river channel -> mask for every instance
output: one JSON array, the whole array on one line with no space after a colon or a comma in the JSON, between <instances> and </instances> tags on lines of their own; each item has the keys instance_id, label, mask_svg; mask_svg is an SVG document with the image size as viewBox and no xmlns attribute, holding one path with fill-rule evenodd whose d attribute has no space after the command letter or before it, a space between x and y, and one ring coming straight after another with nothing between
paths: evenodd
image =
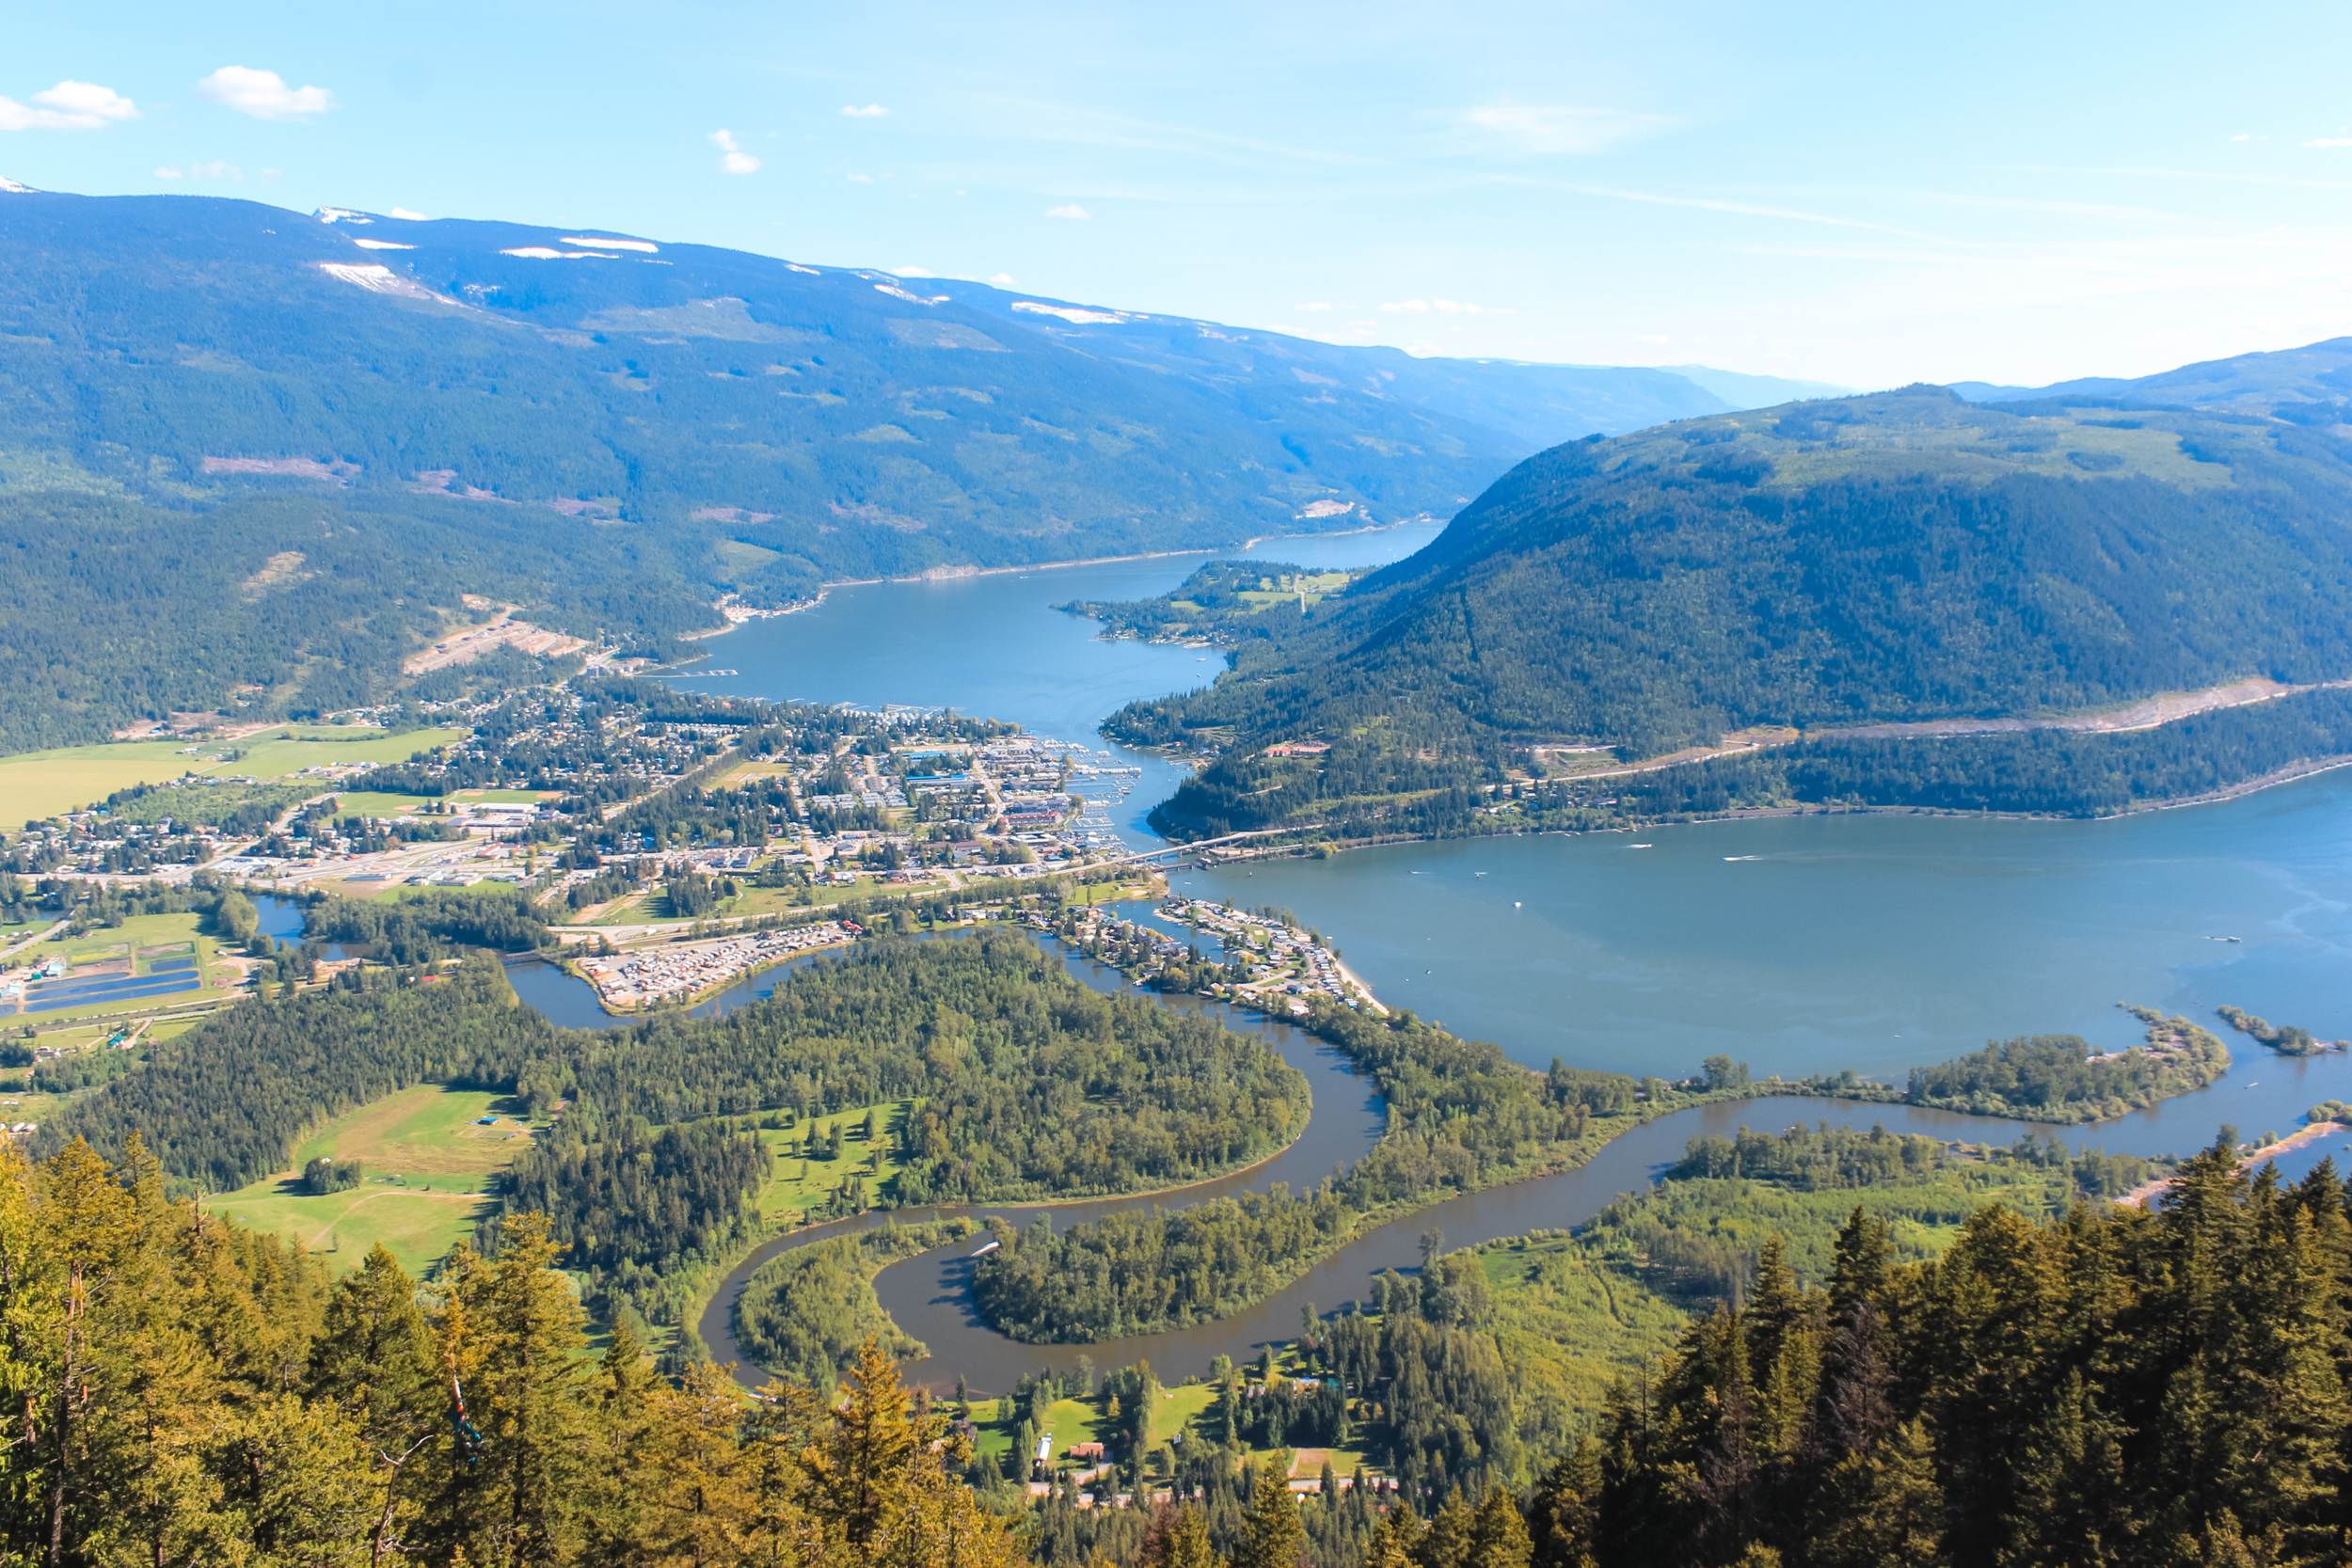
<instances>
[{"instance_id":1,"label":"river channel","mask_svg":"<svg viewBox=\"0 0 2352 1568\"><path fill-rule=\"evenodd\" d=\"M1326 933L1385 1001L1499 1044L1516 1059L1681 1077L1718 1051L1788 1078L1847 1068L1887 1080L2011 1035L2068 1032L2110 1048L2137 1040L2139 1027L2116 1003L2148 1004L2217 1026L2213 1007L2230 1002L2333 1038L2352 1033L2352 772L2337 772L2225 803L2094 823L1848 814L1739 821L1614 834L1459 841L1180 873L1179 890L1239 903L1284 906ZM1111 818L1129 843L1152 844L1143 816L1184 776L1177 764L1112 747L1095 728L1124 702L1205 684L1222 662L1203 650L1104 641L1056 604L1165 593L1208 558L1196 555L833 590L815 610L750 624L706 645L723 676L682 678L681 688L771 699L949 706L1114 752L1143 774ZM1090 1347L1018 1346L985 1329L968 1306L969 1243L894 1266L877 1283L885 1307L933 1352L915 1375L994 1389L1041 1366L1149 1359L1179 1373L1297 1331L1302 1307L1341 1308L1382 1269L1417 1265L1422 1232L1441 1229L1450 1246L1584 1221L1618 1194L1646 1186L1698 1132L1819 1119L1982 1142L2013 1140L2018 1124L1838 1101L1778 1099L1671 1115L1618 1140L1582 1170L1452 1201L1374 1231L1260 1307L1208 1326ZM2190 1151L2232 1123L2245 1135L2293 1129L2317 1100L2352 1098L2352 1056L2281 1059L2242 1036L2227 1035L2236 1064L2217 1086L2110 1123L2056 1132L2069 1145L2147 1154ZM1181 1203L1279 1180L1308 1185L1377 1136L1377 1114L1342 1064L1298 1038L1284 1048L1316 1085L1309 1141L1266 1166L1177 1195L1060 1208L1057 1224L1131 1204ZM1322 567L1394 561L1435 536L1423 529L1261 543L1248 554ZM607 1024L580 986L556 972L516 971L517 989L562 1023ZM783 1246L886 1218L877 1214L770 1244L719 1293L702 1332L722 1361L733 1354L724 1308L749 1269ZM2290 1177L2347 1149L2313 1144L2279 1162ZM773 989L772 972L706 1006L737 1006ZM1025 1224L1032 1210L984 1210Z\"/></svg>"}]
</instances>

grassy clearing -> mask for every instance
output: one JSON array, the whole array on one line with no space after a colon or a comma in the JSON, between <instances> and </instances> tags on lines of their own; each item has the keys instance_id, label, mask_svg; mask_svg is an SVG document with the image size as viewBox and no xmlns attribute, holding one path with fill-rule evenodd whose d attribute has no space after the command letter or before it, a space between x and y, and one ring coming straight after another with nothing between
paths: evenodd
<instances>
[{"instance_id":1,"label":"grassy clearing","mask_svg":"<svg viewBox=\"0 0 2352 1568\"><path fill-rule=\"evenodd\" d=\"M340 1274L358 1266L379 1240L412 1273L421 1272L470 1232L498 1177L532 1137L529 1125L505 1115L501 1096L427 1085L401 1091L327 1123L294 1151L293 1168L207 1202L216 1213L296 1240ZM298 1174L304 1164L322 1156L364 1163L368 1179L358 1188L326 1196L309 1196L300 1191ZM498 1115L494 1127L478 1126L479 1117Z\"/></svg>"},{"instance_id":2,"label":"grassy clearing","mask_svg":"<svg viewBox=\"0 0 2352 1568\"><path fill-rule=\"evenodd\" d=\"M788 1220L827 1203L836 1188L853 1177L863 1175L869 1202L902 1168L894 1135L903 1101L888 1101L828 1115L788 1131L764 1130L759 1133L776 1158L775 1174L759 1197L759 1212L766 1221ZM806 1148L822 1145L827 1129L837 1122L843 1130L843 1152L837 1160L808 1156ZM875 1146L866 1145L863 1130L869 1111L880 1115L881 1135Z\"/></svg>"},{"instance_id":3,"label":"grassy clearing","mask_svg":"<svg viewBox=\"0 0 2352 1568\"><path fill-rule=\"evenodd\" d=\"M389 818L412 814L426 803L430 798L373 791L354 791L340 794L338 798L339 809L342 814Z\"/></svg>"},{"instance_id":4,"label":"grassy clearing","mask_svg":"<svg viewBox=\"0 0 2352 1568\"><path fill-rule=\"evenodd\" d=\"M455 1090L429 1085L403 1090L335 1120L295 1149L293 1162L296 1168L318 1157L364 1161L371 1176L398 1174L431 1182L435 1190L478 1190L485 1179L505 1168L532 1139L530 1125L504 1114L502 1097L485 1092ZM499 1117L495 1126L478 1125L486 1115Z\"/></svg>"},{"instance_id":5,"label":"grassy clearing","mask_svg":"<svg viewBox=\"0 0 2352 1568\"><path fill-rule=\"evenodd\" d=\"M337 1275L359 1267L373 1245L382 1243L412 1275L421 1274L469 1234L490 1202L478 1194L405 1190L372 1180L362 1187L326 1197L293 1196L284 1182L263 1191L253 1188L206 1202L208 1210L257 1230L275 1231L324 1259Z\"/></svg>"}]
</instances>

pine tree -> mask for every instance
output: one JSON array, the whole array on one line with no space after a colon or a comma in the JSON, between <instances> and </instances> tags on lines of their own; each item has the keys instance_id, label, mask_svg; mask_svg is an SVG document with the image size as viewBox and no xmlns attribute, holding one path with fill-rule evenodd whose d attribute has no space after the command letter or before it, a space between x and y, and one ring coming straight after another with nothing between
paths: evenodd
<instances>
[{"instance_id":1,"label":"pine tree","mask_svg":"<svg viewBox=\"0 0 2352 1568\"><path fill-rule=\"evenodd\" d=\"M1533 1549L1529 1528L1514 1496L1501 1483L1489 1485L1475 1515L1468 1561L1470 1568L1530 1568Z\"/></svg>"},{"instance_id":2,"label":"pine tree","mask_svg":"<svg viewBox=\"0 0 2352 1568\"><path fill-rule=\"evenodd\" d=\"M1297 1505L1284 1479L1268 1466L1261 1470L1246 1514L1244 1535L1231 1568L1295 1568L1306 1544L1306 1534Z\"/></svg>"},{"instance_id":3,"label":"pine tree","mask_svg":"<svg viewBox=\"0 0 2352 1568\"><path fill-rule=\"evenodd\" d=\"M1601 1450L1590 1433L1580 1435L1572 1450L1550 1468L1538 1487L1529 1510L1532 1568L1595 1568L1594 1549L1603 1481Z\"/></svg>"}]
</instances>

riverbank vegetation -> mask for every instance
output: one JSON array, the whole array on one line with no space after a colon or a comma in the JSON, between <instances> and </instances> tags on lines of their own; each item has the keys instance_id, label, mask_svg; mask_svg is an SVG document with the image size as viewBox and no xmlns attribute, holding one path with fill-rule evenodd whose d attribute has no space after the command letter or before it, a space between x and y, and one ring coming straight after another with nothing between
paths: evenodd
<instances>
[{"instance_id":1,"label":"riverbank vegetation","mask_svg":"<svg viewBox=\"0 0 2352 1568\"><path fill-rule=\"evenodd\" d=\"M771 1157L755 1134L866 1107L868 1139L801 1151L875 1205L1072 1197L1184 1184L1265 1158L1295 1138L1311 1111L1306 1080L1267 1043L1135 997L1097 994L1021 932L986 930L957 939L875 941L781 978L771 997L717 1020L663 1012L624 1031L562 1031L518 1002L488 957L355 970L345 984L233 1006L151 1051L146 1064L65 1109L40 1132L44 1153L79 1135L115 1151L138 1129L168 1176L217 1193L286 1170L295 1144L319 1122L426 1082L515 1097L520 1115L548 1126L501 1185L500 1212L546 1212L589 1288L659 1323L679 1323L698 1281L769 1227L757 1205ZM879 1158L882 1138L894 1141L898 1171L884 1185ZM469 909L454 895L420 909Z\"/></svg>"},{"instance_id":2,"label":"riverbank vegetation","mask_svg":"<svg viewBox=\"0 0 2352 1568\"><path fill-rule=\"evenodd\" d=\"M790 1248L760 1265L748 1279L733 1307L733 1328L739 1347L771 1375L831 1389L844 1369L853 1365L860 1346L870 1340L898 1361L917 1358L928 1353L882 1309L871 1284L882 1268L976 1231L976 1221L960 1219L902 1226L894 1224Z\"/></svg>"},{"instance_id":3,"label":"riverbank vegetation","mask_svg":"<svg viewBox=\"0 0 2352 1568\"><path fill-rule=\"evenodd\" d=\"M2282 1056L2311 1056L2346 1049L2346 1041L2327 1042L2316 1037L2308 1030L2295 1025L2276 1025L2241 1008L2225 1005L2216 1010L2233 1028L2265 1045Z\"/></svg>"},{"instance_id":4,"label":"riverbank vegetation","mask_svg":"<svg viewBox=\"0 0 2352 1568\"><path fill-rule=\"evenodd\" d=\"M2148 1024L2147 1044L2119 1053L2097 1053L2079 1037L2069 1035L2024 1037L1988 1044L1985 1049L1933 1067L1913 1069L1905 1098L1909 1103L1970 1114L2063 1123L2106 1120L2217 1082L2230 1068L2230 1053L2217 1037L2182 1017L2165 1018L2149 1009L2135 1009Z\"/></svg>"},{"instance_id":5,"label":"riverbank vegetation","mask_svg":"<svg viewBox=\"0 0 2352 1568\"><path fill-rule=\"evenodd\" d=\"M1308 1026L1336 1046L1379 1087L1388 1108L1389 1131L1371 1153L1347 1171L1302 1196L1279 1188L1168 1212L1118 1214L1057 1233L1044 1220L1021 1232L997 1223L998 1250L978 1260L974 1280L975 1302L990 1323L1013 1338L1041 1342L1101 1340L1208 1321L1264 1298L1378 1216L1583 1158L1643 1114L1634 1107L1646 1090L1631 1077L1555 1067L1546 1075L1530 1074L1488 1043L1462 1040L1405 1012L1384 1019L1315 997Z\"/></svg>"}]
</instances>

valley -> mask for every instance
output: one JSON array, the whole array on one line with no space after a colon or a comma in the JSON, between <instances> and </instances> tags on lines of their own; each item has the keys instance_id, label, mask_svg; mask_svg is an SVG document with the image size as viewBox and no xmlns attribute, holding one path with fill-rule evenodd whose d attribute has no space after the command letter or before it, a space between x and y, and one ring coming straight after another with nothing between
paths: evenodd
<instances>
[{"instance_id":1,"label":"valley","mask_svg":"<svg viewBox=\"0 0 2352 1568\"><path fill-rule=\"evenodd\" d=\"M926 448L935 425L1013 410L1059 477L961 510L902 467L809 533L803 471L731 470L727 501L648 486L628 493L512 452L381 483L382 455L338 436L335 461L215 454L195 465L208 494L120 483L92 516L119 544L172 506L204 524L216 572L274 545L192 636L260 640L280 662L114 700L124 736L0 758L0 804L23 809L0 887L31 1030L14 1092L30 1152L133 1158L134 1129L164 1182L332 1279L398 1269L436 1287L537 1233L609 1341L723 1400L718 1370L832 1390L863 1344L971 1424L964 1481L1003 1513L1081 1535L1079 1503L1225 1494L1238 1473L1328 1495L1318 1526L1359 1557L1375 1515L1355 1500L1397 1488L1434 1506L1454 1486L1565 1472L1581 1435L1622 1427L1628 1379L1751 1293L1841 1288L1857 1247L1883 1244L1890 1268L1965 1256L1987 1227L2140 1201L2246 1161L2302 1192L2327 1181L2352 1080L2338 977L2352 932L2329 890L2351 869L2344 648L2326 613L2351 557L2326 524L2352 483L2334 437L2309 420L2135 403L2133 388L1969 404L1935 388L1769 408L1686 406L1674 422L1547 446L1443 521L1432 503L1505 467L1529 420L1572 420L1575 396L1681 396L1666 379L1437 365L1310 420L1421 421L1411 462L1316 467L1333 435L1286 436L1279 507L1240 489L1041 537L1009 526L1009 504L1174 483L1173 405L1124 393L1142 427L1092 425L1035 401L1113 397L1055 355L1122 350L1188 401L1198 450L1238 451L1235 356L1346 367L1348 350L1188 333L1199 325L790 267L786 293L674 300L704 277L578 294L583 354L634 335L645 351L610 372L613 396L689 398L651 350L875 341L767 366L834 388L785 416L883 420L822 438ZM509 265L561 259L451 231L429 264L460 281L380 296L442 313L399 332L492 330ZM1031 356L984 388L899 387L899 352ZM102 722L102 706L22 708L20 740Z\"/></svg>"}]
</instances>

